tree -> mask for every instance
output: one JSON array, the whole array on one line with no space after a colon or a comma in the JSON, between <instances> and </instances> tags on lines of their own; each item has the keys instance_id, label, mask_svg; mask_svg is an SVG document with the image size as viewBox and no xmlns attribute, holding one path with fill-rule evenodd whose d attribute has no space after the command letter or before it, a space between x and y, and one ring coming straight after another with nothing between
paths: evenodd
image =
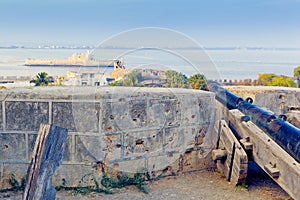
<instances>
[{"instance_id":1,"label":"tree","mask_svg":"<svg viewBox=\"0 0 300 200\"><path fill-rule=\"evenodd\" d=\"M189 88L194 89L199 89L204 90L206 87L206 83L207 81L205 76L201 74L200 75L199 73L189 77L188 81L189 85Z\"/></svg>"},{"instance_id":2,"label":"tree","mask_svg":"<svg viewBox=\"0 0 300 200\"><path fill-rule=\"evenodd\" d=\"M294 69L294 77L296 78L300 78L300 66L299 66L295 68Z\"/></svg>"},{"instance_id":3,"label":"tree","mask_svg":"<svg viewBox=\"0 0 300 200\"><path fill-rule=\"evenodd\" d=\"M185 75L180 72L177 72L173 70L167 70L165 73L166 78L167 80L166 87L175 88L187 88L188 84L188 79Z\"/></svg>"},{"instance_id":4,"label":"tree","mask_svg":"<svg viewBox=\"0 0 300 200\"><path fill-rule=\"evenodd\" d=\"M278 76L275 74L260 73L258 76L258 85L267 85L272 82L272 79Z\"/></svg>"},{"instance_id":5,"label":"tree","mask_svg":"<svg viewBox=\"0 0 300 200\"><path fill-rule=\"evenodd\" d=\"M142 74L141 73L136 71L132 71L132 72L126 75L124 79L117 81L114 82L109 85L112 86L129 86L133 87L142 86L141 83L143 80Z\"/></svg>"},{"instance_id":6,"label":"tree","mask_svg":"<svg viewBox=\"0 0 300 200\"><path fill-rule=\"evenodd\" d=\"M53 84L54 82L54 80L52 76L47 76L49 75L45 72L41 72L37 74L35 78L35 79L30 80L30 83L34 83L36 87L37 86L46 86L50 84Z\"/></svg>"},{"instance_id":7,"label":"tree","mask_svg":"<svg viewBox=\"0 0 300 200\"><path fill-rule=\"evenodd\" d=\"M276 86L291 87L296 87L296 83L295 82L292 78L284 76L278 76L274 78L273 78L271 82L267 85L272 86Z\"/></svg>"}]
</instances>

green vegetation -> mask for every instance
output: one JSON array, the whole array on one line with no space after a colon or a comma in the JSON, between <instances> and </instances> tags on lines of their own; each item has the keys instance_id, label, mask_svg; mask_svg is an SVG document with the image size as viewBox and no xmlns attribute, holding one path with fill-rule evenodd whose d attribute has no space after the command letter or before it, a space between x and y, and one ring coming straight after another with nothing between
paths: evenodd
<instances>
[{"instance_id":1,"label":"green vegetation","mask_svg":"<svg viewBox=\"0 0 300 200\"><path fill-rule=\"evenodd\" d=\"M87 174L82 177L77 186L73 187L70 187L66 186L66 182L65 179L62 179L62 183L63 182L61 186L57 186L54 188L58 191L63 190L70 191L71 195L75 195L79 194L83 195L87 195L93 192L98 193L112 194L112 192L108 190L101 188L98 183L96 179L92 173L88 174ZM94 184L95 185L87 186L82 186L83 182L84 184L87 178L87 180L92 180Z\"/></svg>"},{"instance_id":2,"label":"green vegetation","mask_svg":"<svg viewBox=\"0 0 300 200\"><path fill-rule=\"evenodd\" d=\"M206 87L206 83L207 81L204 75L198 73L194 75L189 77L188 81L189 85L189 88L193 89L197 89L204 90Z\"/></svg>"},{"instance_id":3,"label":"green vegetation","mask_svg":"<svg viewBox=\"0 0 300 200\"><path fill-rule=\"evenodd\" d=\"M166 82L163 86L163 87L174 88L184 88L199 89L204 90L206 86L206 79L204 75L200 74L195 74L189 78L188 79L186 75L176 71L172 70L169 70L165 71L165 77L158 77L160 78ZM110 84L110 86L122 86L139 87L143 87L142 81L144 81L144 79L141 73L142 72L132 71L132 72L126 75L122 80L116 81Z\"/></svg>"},{"instance_id":4,"label":"green vegetation","mask_svg":"<svg viewBox=\"0 0 300 200\"><path fill-rule=\"evenodd\" d=\"M266 86L267 85L271 82L273 81L271 80L277 76L276 74L272 74L262 73L258 75L258 85L262 85Z\"/></svg>"},{"instance_id":5,"label":"green vegetation","mask_svg":"<svg viewBox=\"0 0 300 200\"><path fill-rule=\"evenodd\" d=\"M47 76L49 75L45 72L41 72L37 74L35 78L36 79L30 80L30 83L34 83L36 87L37 86L43 86L52 85L54 82L54 80L52 76Z\"/></svg>"},{"instance_id":6,"label":"green vegetation","mask_svg":"<svg viewBox=\"0 0 300 200\"><path fill-rule=\"evenodd\" d=\"M294 77L296 78L300 78L300 66L299 66L295 68L294 69Z\"/></svg>"},{"instance_id":7,"label":"green vegetation","mask_svg":"<svg viewBox=\"0 0 300 200\"><path fill-rule=\"evenodd\" d=\"M130 176L126 174L121 174L117 176L117 178L106 176L108 175L104 175L101 180L101 183L104 187L109 188L121 188L130 185L134 185L141 191L145 193L148 193L145 186L147 186L146 185L145 181L150 179L150 176L148 172L138 172L131 176Z\"/></svg>"},{"instance_id":8,"label":"green vegetation","mask_svg":"<svg viewBox=\"0 0 300 200\"><path fill-rule=\"evenodd\" d=\"M249 186L244 182L240 184L239 184L234 187L235 191L241 190L245 190L248 191L249 190Z\"/></svg>"},{"instance_id":9,"label":"green vegetation","mask_svg":"<svg viewBox=\"0 0 300 200\"><path fill-rule=\"evenodd\" d=\"M178 72L171 70L169 70L165 72L166 77L167 81L165 87L174 88L187 88L188 86L188 79L185 75L180 72Z\"/></svg>"},{"instance_id":10,"label":"green vegetation","mask_svg":"<svg viewBox=\"0 0 300 200\"><path fill-rule=\"evenodd\" d=\"M284 75L279 76L274 74L259 74L258 79L258 84L260 85L271 86L275 86L292 87L296 87L296 83L295 82L291 77L283 76Z\"/></svg>"},{"instance_id":11,"label":"green vegetation","mask_svg":"<svg viewBox=\"0 0 300 200\"><path fill-rule=\"evenodd\" d=\"M24 190L25 188L26 175L23 176L21 180L21 184L16 178L14 173L10 174L10 176L8 180L8 182L11 187L9 188L4 189L0 189L0 193L3 193L11 191L15 192Z\"/></svg>"},{"instance_id":12,"label":"green vegetation","mask_svg":"<svg viewBox=\"0 0 300 200\"><path fill-rule=\"evenodd\" d=\"M123 174L121 173L116 176L118 177L115 177L111 176L106 173L104 173L100 182L101 184L104 188L101 188L96 178L95 177L92 173L84 175L79 182L77 186L73 187L70 187L66 186L66 182L64 178L62 181L62 185L54 187L58 191L63 190L70 191L72 195L76 195L79 194L83 195L87 195L91 193L101 193L110 194L114 193L109 189L114 188L120 188L131 185L135 185L139 190L145 193L149 193L146 189L146 180L150 180L150 176L146 169L142 169L136 173L131 176L127 174ZM82 185L87 185L86 180L89 181L93 180L93 185L85 186Z\"/></svg>"},{"instance_id":13,"label":"green vegetation","mask_svg":"<svg viewBox=\"0 0 300 200\"><path fill-rule=\"evenodd\" d=\"M292 78L284 76L276 76L278 77L274 77L271 82L271 83L268 84L271 86L276 86L291 87L296 87L296 83L295 82Z\"/></svg>"},{"instance_id":14,"label":"green vegetation","mask_svg":"<svg viewBox=\"0 0 300 200\"><path fill-rule=\"evenodd\" d=\"M142 86L141 83L143 81L142 74L140 72L132 71L132 72L126 75L124 79L117 81L114 82L109 85L111 86L126 86L137 87Z\"/></svg>"}]
</instances>

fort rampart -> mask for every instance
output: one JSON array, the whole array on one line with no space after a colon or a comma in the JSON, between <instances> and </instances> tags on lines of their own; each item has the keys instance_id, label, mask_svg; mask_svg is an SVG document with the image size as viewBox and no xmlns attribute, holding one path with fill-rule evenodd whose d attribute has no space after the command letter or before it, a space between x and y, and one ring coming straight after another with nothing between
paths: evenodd
<instances>
[{"instance_id":1,"label":"fort rampart","mask_svg":"<svg viewBox=\"0 0 300 200\"><path fill-rule=\"evenodd\" d=\"M9 187L8 180L12 173L19 179L25 175L31 156L40 123L54 124L68 129L68 137L62 163L54 176L54 183L58 185L62 184L62 179L68 185L75 185L84 175L93 173L97 176L101 177L101 165L105 165L109 172L119 171L133 173L142 168L146 169L154 175L159 171L168 174L174 174L186 171L199 169L213 165L209 153L217 138L213 130L213 124L215 120L215 102L213 93L201 91L181 89L141 88L111 87L36 87L32 88L23 88L4 90L0 91L0 188Z\"/></svg>"}]
</instances>

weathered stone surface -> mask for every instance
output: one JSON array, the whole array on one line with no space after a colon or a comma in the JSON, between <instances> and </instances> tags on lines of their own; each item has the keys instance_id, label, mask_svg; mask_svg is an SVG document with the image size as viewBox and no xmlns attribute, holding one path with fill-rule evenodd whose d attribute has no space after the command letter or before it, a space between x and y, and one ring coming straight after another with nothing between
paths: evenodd
<instances>
[{"instance_id":1,"label":"weathered stone surface","mask_svg":"<svg viewBox=\"0 0 300 200\"><path fill-rule=\"evenodd\" d=\"M149 88L103 87L78 87L74 88L62 87L36 87L29 89L10 89L0 92L0 97L5 96L6 114L10 124L6 126L10 134L14 129L28 135L28 146L20 139L11 138L6 139L12 143L23 144L10 154L0 154L2 164L8 161L8 155L22 157L26 163L26 147L30 156L33 150L37 130L41 119L48 123L49 121L54 124L69 129L71 133L67 140L63 158L64 168L57 173L56 178L61 181L62 177L68 178L67 185L74 185L85 175L84 171L90 172L96 163L104 163L108 166L118 166L119 170L134 173L141 167L155 164L155 169L167 167L172 162L176 163L182 154L182 158L188 160L186 166L177 164L171 169L176 171L185 169L190 170L196 169L194 159L203 159L210 150L213 142L207 143L213 136L209 129L214 122L215 110L214 94L207 92L195 90L179 89ZM20 114L15 105L22 109ZM32 106L35 112L29 112ZM189 152L184 156L187 147Z\"/></svg>"},{"instance_id":2,"label":"weathered stone surface","mask_svg":"<svg viewBox=\"0 0 300 200\"><path fill-rule=\"evenodd\" d=\"M150 172L154 172L154 173L158 171L167 169L168 167L174 165L180 156L180 154L178 153L171 153L164 155L160 156L150 157L148 160L147 164L147 168L149 171ZM177 173L177 169L176 171L173 173Z\"/></svg>"},{"instance_id":3,"label":"weathered stone surface","mask_svg":"<svg viewBox=\"0 0 300 200\"><path fill-rule=\"evenodd\" d=\"M254 87L248 86L227 86L225 88L237 95L240 96L245 99L245 98L250 97L254 100L254 104L258 105L258 106L267 108L277 114L285 114L289 109L294 108L300 108L300 89L298 88L275 87L259 86Z\"/></svg>"},{"instance_id":4,"label":"weathered stone surface","mask_svg":"<svg viewBox=\"0 0 300 200\"><path fill-rule=\"evenodd\" d=\"M13 164L8 163L4 163L3 166L3 171L2 178L1 176L2 181L0 184L0 188L10 188L11 186L9 183L9 178L13 176L14 176L16 180L20 183L21 183L21 180L26 178L27 171L28 165L29 164L20 164L22 163L17 164L11 163ZM1 166L0 168L1 170Z\"/></svg>"},{"instance_id":5,"label":"weathered stone surface","mask_svg":"<svg viewBox=\"0 0 300 200\"><path fill-rule=\"evenodd\" d=\"M165 135L163 143L164 149L167 152L173 152L180 153L184 153L188 147L189 145L192 149L194 147L196 142L195 143L196 133L197 135L196 127L177 127L175 128L166 128L165 131Z\"/></svg>"},{"instance_id":6,"label":"weathered stone surface","mask_svg":"<svg viewBox=\"0 0 300 200\"><path fill-rule=\"evenodd\" d=\"M152 126L157 127L155 126L162 127L180 125L181 113L181 108L178 99L152 99L154 100L150 100L149 110L150 114L150 126Z\"/></svg>"},{"instance_id":7,"label":"weathered stone surface","mask_svg":"<svg viewBox=\"0 0 300 200\"><path fill-rule=\"evenodd\" d=\"M82 182L81 179L85 176L94 172L95 171L92 167L91 165L69 165L63 164L58 167L53 176L53 185L56 186L63 186L61 185L70 186L78 186L79 184L83 186L88 185L94 185L94 183L92 181L87 183ZM90 178L92 177L87 177Z\"/></svg>"},{"instance_id":8,"label":"weathered stone surface","mask_svg":"<svg viewBox=\"0 0 300 200\"><path fill-rule=\"evenodd\" d=\"M76 162L85 163L91 163L100 161L104 161L106 159L113 160L122 158L121 157L121 135L96 136L86 136L82 135L80 136L76 136L76 143L75 156Z\"/></svg>"},{"instance_id":9,"label":"weathered stone surface","mask_svg":"<svg viewBox=\"0 0 300 200\"><path fill-rule=\"evenodd\" d=\"M145 169L146 165L146 160L143 158L139 158L141 159L137 159L125 160L121 162L118 162L119 168L118 166L118 170L126 173L135 173L144 169ZM134 170L132 170L132 167L134 167Z\"/></svg>"},{"instance_id":10,"label":"weathered stone surface","mask_svg":"<svg viewBox=\"0 0 300 200\"><path fill-rule=\"evenodd\" d=\"M2 101L0 101L0 130L3 130L3 119L2 106Z\"/></svg>"},{"instance_id":11,"label":"weathered stone surface","mask_svg":"<svg viewBox=\"0 0 300 200\"><path fill-rule=\"evenodd\" d=\"M100 103L92 102L94 103L84 102L73 102L72 105L72 116L73 118L76 131L83 133L86 132L95 132L95 133L99 131L99 121L100 107Z\"/></svg>"},{"instance_id":12,"label":"weathered stone surface","mask_svg":"<svg viewBox=\"0 0 300 200\"><path fill-rule=\"evenodd\" d=\"M116 104L108 102L109 103L103 103L102 110L102 132L115 132L120 130L120 129L117 125L116 127L115 118L117 116L115 116L117 112L118 104ZM128 112L126 113L125 114L123 110L123 114L126 115L128 115Z\"/></svg>"},{"instance_id":13,"label":"weathered stone surface","mask_svg":"<svg viewBox=\"0 0 300 200\"><path fill-rule=\"evenodd\" d=\"M125 133L124 138L124 157L126 158L130 157L135 158L141 156L147 157L154 154L162 153L163 151L162 139L163 140L162 130L150 130L146 132L133 132Z\"/></svg>"},{"instance_id":14,"label":"weathered stone surface","mask_svg":"<svg viewBox=\"0 0 300 200\"><path fill-rule=\"evenodd\" d=\"M1 135L0 133L0 160L15 160L13 161L21 160L25 161L26 159L26 149L25 134L6 133L2 133Z\"/></svg>"},{"instance_id":15,"label":"weathered stone surface","mask_svg":"<svg viewBox=\"0 0 300 200\"><path fill-rule=\"evenodd\" d=\"M58 126L64 127L68 129L70 131L76 131L76 129L73 116L72 102L54 102L52 105L52 112L53 110L52 118L52 122Z\"/></svg>"},{"instance_id":16,"label":"weathered stone surface","mask_svg":"<svg viewBox=\"0 0 300 200\"><path fill-rule=\"evenodd\" d=\"M118 102L113 102L105 103L103 107L103 123L102 127L103 127L102 131L107 132L124 131L136 128L141 128L146 126L146 120L147 115L146 108L146 100L129 100L124 98L120 98Z\"/></svg>"},{"instance_id":17,"label":"weathered stone surface","mask_svg":"<svg viewBox=\"0 0 300 200\"><path fill-rule=\"evenodd\" d=\"M144 127L146 126L147 114L147 109L146 100L130 100L129 103L129 109L131 120L134 123L128 128L140 127Z\"/></svg>"},{"instance_id":18,"label":"weathered stone surface","mask_svg":"<svg viewBox=\"0 0 300 200\"><path fill-rule=\"evenodd\" d=\"M72 137L69 133L68 135L65 143L65 147L64 148L62 161L65 162L71 163L72 161Z\"/></svg>"},{"instance_id":19,"label":"weathered stone surface","mask_svg":"<svg viewBox=\"0 0 300 200\"><path fill-rule=\"evenodd\" d=\"M38 130L39 126L39 124L44 123L48 123L49 121L49 106L47 102L34 102L14 101L7 101L6 103L5 101L6 111L6 130L16 130L27 131Z\"/></svg>"},{"instance_id":20,"label":"weathered stone surface","mask_svg":"<svg viewBox=\"0 0 300 200\"><path fill-rule=\"evenodd\" d=\"M300 111L291 111L286 114L287 120L288 122L297 127L300 128Z\"/></svg>"},{"instance_id":21,"label":"weathered stone surface","mask_svg":"<svg viewBox=\"0 0 300 200\"><path fill-rule=\"evenodd\" d=\"M184 130L182 128L178 128L176 127L174 128L166 128L165 131L165 135L163 143L165 151L168 152L181 152L184 145L181 146L181 144L185 144Z\"/></svg>"}]
</instances>

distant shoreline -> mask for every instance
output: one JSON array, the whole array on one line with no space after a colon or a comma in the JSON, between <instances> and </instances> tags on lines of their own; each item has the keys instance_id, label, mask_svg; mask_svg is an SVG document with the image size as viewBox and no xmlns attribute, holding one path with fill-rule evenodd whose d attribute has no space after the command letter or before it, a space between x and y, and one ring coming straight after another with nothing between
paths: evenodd
<instances>
[{"instance_id":1,"label":"distant shoreline","mask_svg":"<svg viewBox=\"0 0 300 200\"><path fill-rule=\"evenodd\" d=\"M264 51L300 51L300 48L279 47L201 47L197 48L193 47L177 48L173 48L163 47L166 49L178 49L193 50L197 49L206 50L243 50L250 51L254 50L255 51L259 50ZM30 46L14 45L8 46L0 46L0 49L52 49L73 50L77 50L75 49L82 50L91 50L98 49L98 47L96 46L91 46L85 45L81 46L73 45L68 46L54 45L46 45ZM100 48L107 49L134 49L137 47L114 47L108 46L106 47L102 47ZM147 49L147 46L146 48L143 49Z\"/></svg>"}]
</instances>

